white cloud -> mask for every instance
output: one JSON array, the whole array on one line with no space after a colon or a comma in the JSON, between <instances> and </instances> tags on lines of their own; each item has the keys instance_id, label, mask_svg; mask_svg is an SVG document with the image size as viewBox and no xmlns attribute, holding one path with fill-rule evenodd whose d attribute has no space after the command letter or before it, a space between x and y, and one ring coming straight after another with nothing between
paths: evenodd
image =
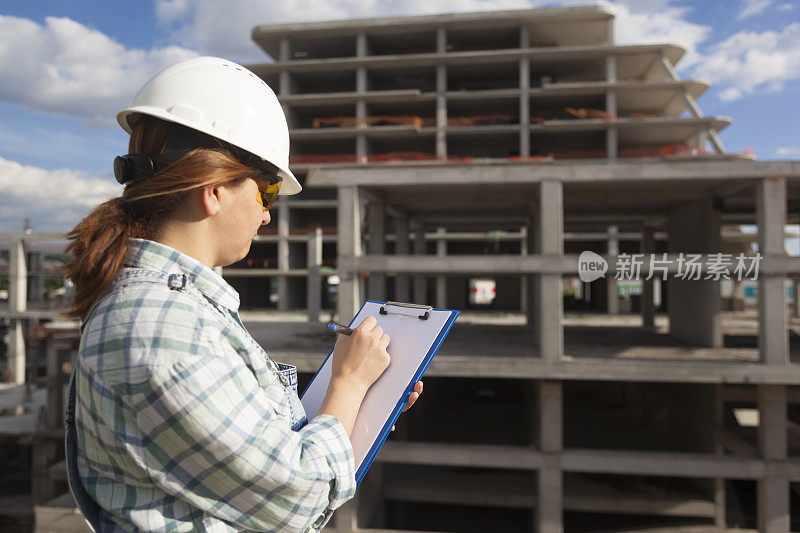
<instances>
[{"instance_id":1,"label":"white cloud","mask_svg":"<svg viewBox=\"0 0 800 533\"><path fill-rule=\"evenodd\" d=\"M775 151L775 155L783 157L792 156L800 156L800 147L778 147Z\"/></svg>"},{"instance_id":2,"label":"white cloud","mask_svg":"<svg viewBox=\"0 0 800 533\"><path fill-rule=\"evenodd\" d=\"M34 231L65 231L78 222L91 208L113 196L118 196L122 189L110 175L103 177L66 169L55 170L51 171L36 167L23 165L0 157L0 231L16 231L22 228L23 219L27 217L31 219L31 226Z\"/></svg>"},{"instance_id":3,"label":"white cloud","mask_svg":"<svg viewBox=\"0 0 800 533\"><path fill-rule=\"evenodd\" d=\"M713 81L721 89L720 98L725 101L731 101L756 92L772 92L781 90L785 82L800 79L800 49L797 45L800 40L800 23L794 23L778 31L750 32L744 31L735 34L725 40L710 47L707 55L693 73Z\"/></svg>"},{"instance_id":4,"label":"white cloud","mask_svg":"<svg viewBox=\"0 0 800 533\"><path fill-rule=\"evenodd\" d=\"M706 40L711 32L711 27L692 23L685 18L691 9L684 7L669 6L669 2L661 0L646 2L643 6L638 2L616 4L617 12L615 28L615 39L618 44L644 44L648 43L669 44L677 44L686 49L686 53L677 65L679 69L684 70L689 69L702 60L702 55L698 50L701 43Z\"/></svg>"},{"instance_id":5,"label":"white cloud","mask_svg":"<svg viewBox=\"0 0 800 533\"><path fill-rule=\"evenodd\" d=\"M781 4L776 8L778 11L785 12L795 9L795 5L788 3L785 3Z\"/></svg>"},{"instance_id":6,"label":"white cloud","mask_svg":"<svg viewBox=\"0 0 800 533\"><path fill-rule=\"evenodd\" d=\"M194 56L195 52L176 46L170 46L149 50L129 49L99 31L67 18L46 17L44 26L26 18L0 15L0 102L18 105L38 111L80 118L92 125L106 126L114 123L114 114L128 103L138 89L156 72L175 62Z\"/></svg>"},{"instance_id":7,"label":"white cloud","mask_svg":"<svg viewBox=\"0 0 800 533\"><path fill-rule=\"evenodd\" d=\"M737 18L740 20L747 18L754 15L758 15L764 12L764 10L772 4L772 0L743 0L743 7Z\"/></svg>"}]
</instances>

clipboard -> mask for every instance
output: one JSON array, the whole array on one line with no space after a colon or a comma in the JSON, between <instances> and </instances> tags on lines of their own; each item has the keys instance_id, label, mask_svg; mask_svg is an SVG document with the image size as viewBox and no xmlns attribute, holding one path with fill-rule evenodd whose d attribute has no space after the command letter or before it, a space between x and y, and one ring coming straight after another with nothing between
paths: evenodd
<instances>
[{"instance_id":1,"label":"clipboard","mask_svg":"<svg viewBox=\"0 0 800 533\"><path fill-rule=\"evenodd\" d=\"M438 309L423 305L367 300L350 323L350 327L357 327L367 316L375 316L378 325L390 336L390 343L387 349L391 360L388 368L367 392L356 419L351 439L355 456L356 472L356 483L360 484L375 457L388 436L414 388L415 383L419 381L460 313L456 310ZM302 394L301 400L309 420L316 416L323 402L330 381L332 364L331 351Z\"/></svg>"}]
</instances>

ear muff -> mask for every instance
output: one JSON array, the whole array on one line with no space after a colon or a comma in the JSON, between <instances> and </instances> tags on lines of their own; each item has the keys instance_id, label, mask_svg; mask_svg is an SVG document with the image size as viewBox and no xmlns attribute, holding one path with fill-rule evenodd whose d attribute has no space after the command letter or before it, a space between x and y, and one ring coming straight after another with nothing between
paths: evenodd
<instances>
[{"instance_id":1,"label":"ear muff","mask_svg":"<svg viewBox=\"0 0 800 533\"><path fill-rule=\"evenodd\" d=\"M120 184L127 184L145 179L153 175L157 169L157 164L152 156L145 154L127 154L125 155L116 157L114 161L114 173L115 177Z\"/></svg>"}]
</instances>

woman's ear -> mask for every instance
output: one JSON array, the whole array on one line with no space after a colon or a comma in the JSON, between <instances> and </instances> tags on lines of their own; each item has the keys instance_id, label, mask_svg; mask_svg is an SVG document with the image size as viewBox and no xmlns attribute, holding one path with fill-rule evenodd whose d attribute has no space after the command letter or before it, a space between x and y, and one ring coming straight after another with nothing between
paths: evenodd
<instances>
[{"instance_id":1,"label":"woman's ear","mask_svg":"<svg viewBox=\"0 0 800 533\"><path fill-rule=\"evenodd\" d=\"M220 209L220 199L219 195L220 191L218 186L206 186L201 188L199 192L200 196L200 204L204 215L209 216L215 215Z\"/></svg>"}]
</instances>

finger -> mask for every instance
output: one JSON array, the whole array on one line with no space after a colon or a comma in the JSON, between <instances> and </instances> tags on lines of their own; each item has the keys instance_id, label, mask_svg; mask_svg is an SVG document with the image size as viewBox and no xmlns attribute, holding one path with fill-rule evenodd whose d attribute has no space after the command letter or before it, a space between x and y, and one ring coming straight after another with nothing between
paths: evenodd
<instances>
[{"instance_id":1,"label":"finger","mask_svg":"<svg viewBox=\"0 0 800 533\"><path fill-rule=\"evenodd\" d=\"M406 411L415 403L419 396L419 394L415 392L413 392L409 397L408 401L406 405L403 410L404 413Z\"/></svg>"},{"instance_id":2,"label":"finger","mask_svg":"<svg viewBox=\"0 0 800 533\"><path fill-rule=\"evenodd\" d=\"M415 385L414 391L421 395L421 394L423 391L423 383L422 381L418 381Z\"/></svg>"},{"instance_id":3,"label":"finger","mask_svg":"<svg viewBox=\"0 0 800 533\"><path fill-rule=\"evenodd\" d=\"M370 331L374 328L377 323L377 319L373 316L367 316L361 323L358 327L358 329L364 328L366 331Z\"/></svg>"},{"instance_id":4,"label":"finger","mask_svg":"<svg viewBox=\"0 0 800 533\"><path fill-rule=\"evenodd\" d=\"M388 334L383 334L380 339L379 343L379 347L383 349L387 348L390 342L390 338Z\"/></svg>"}]
</instances>

